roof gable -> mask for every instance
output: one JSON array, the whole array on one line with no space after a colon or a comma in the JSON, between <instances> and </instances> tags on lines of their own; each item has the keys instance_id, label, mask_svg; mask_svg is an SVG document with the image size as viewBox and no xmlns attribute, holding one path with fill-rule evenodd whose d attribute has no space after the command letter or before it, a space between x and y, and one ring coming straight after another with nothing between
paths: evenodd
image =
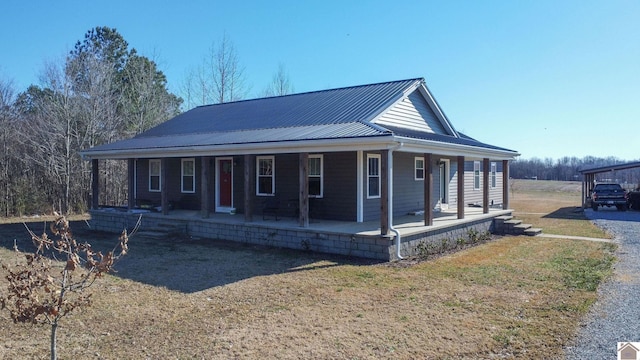
<instances>
[{"instance_id":1,"label":"roof gable","mask_svg":"<svg viewBox=\"0 0 640 360\"><path fill-rule=\"evenodd\" d=\"M451 130L451 127L446 124L446 119L441 113L440 117L434 110L425 97L420 89L416 89L396 103L375 120L373 122L384 127L401 128L441 135L448 135L455 136Z\"/></svg>"}]
</instances>

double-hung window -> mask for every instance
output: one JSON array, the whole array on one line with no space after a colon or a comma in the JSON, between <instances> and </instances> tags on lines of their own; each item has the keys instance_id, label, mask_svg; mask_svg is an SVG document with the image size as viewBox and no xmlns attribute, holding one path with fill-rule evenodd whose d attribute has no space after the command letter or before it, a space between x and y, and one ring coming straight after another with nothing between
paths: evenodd
<instances>
[{"instance_id":1,"label":"double-hung window","mask_svg":"<svg viewBox=\"0 0 640 360\"><path fill-rule=\"evenodd\" d=\"M309 155L308 162L308 173L309 183L308 188L309 196L319 198L323 197L323 155Z\"/></svg>"},{"instance_id":2,"label":"double-hung window","mask_svg":"<svg viewBox=\"0 0 640 360\"><path fill-rule=\"evenodd\" d=\"M494 162L492 162L491 165L491 188L496 188L497 186L497 164Z\"/></svg>"},{"instance_id":3,"label":"double-hung window","mask_svg":"<svg viewBox=\"0 0 640 360\"><path fill-rule=\"evenodd\" d=\"M376 154L367 154L367 198L379 198L381 195L380 162L381 156Z\"/></svg>"},{"instance_id":4,"label":"double-hung window","mask_svg":"<svg viewBox=\"0 0 640 360\"><path fill-rule=\"evenodd\" d=\"M182 193L195 193L195 159L190 158L188 159L182 159L181 172L181 189Z\"/></svg>"},{"instance_id":5,"label":"double-hung window","mask_svg":"<svg viewBox=\"0 0 640 360\"><path fill-rule=\"evenodd\" d=\"M256 191L257 195L267 195L267 196L275 194L275 160L274 156L258 156L256 159L257 170L256 171L257 178L256 183Z\"/></svg>"},{"instance_id":6,"label":"double-hung window","mask_svg":"<svg viewBox=\"0 0 640 360\"><path fill-rule=\"evenodd\" d=\"M480 188L480 168L481 166L480 161L474 161L474 190L479 190Z\"/></svg>"},{"instance_id":7,"label":"double-hung window","mask_svg":"<svg viewBox=\"0 0 640 360\"><path fill-rule=\"evenodd\" d=\"M414 174L414 179L417 180L424 180L425 176L425 172L424 159L425 158L415 157L414 164L415 164L414 169L415 169Z\"/></svg>"},{"instance_id":8,"label":"double-hung window","mask_svg":"<svg viewBox=\"0 0 640 360\"><path fill-rule=\"evenodd\" d=\"M149 159L149 192L161 192L161 159Z\"/></svg>"}]
</instances>

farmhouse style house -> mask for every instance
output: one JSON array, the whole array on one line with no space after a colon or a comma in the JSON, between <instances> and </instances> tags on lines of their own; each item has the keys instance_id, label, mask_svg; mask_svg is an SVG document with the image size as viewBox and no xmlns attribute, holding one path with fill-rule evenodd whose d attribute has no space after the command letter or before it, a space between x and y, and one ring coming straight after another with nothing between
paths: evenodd
<instances>
[{"instance_id":1,"label":"farmhouse style house","mask_svg":"<svg viewBox=\"0 0 640 360\"><path fill-rule=\"evenodd\" d=\"M394 228L394 219L409 214L420 217L427 228L433 225L434 217L441 212L454 212L457 219L464 219L466 207L480 208L485 215L492 209L508 209L508 163L520 154L515 151L480 142L456 130L426 86L423 78L404 80L248 100L197 107L132 138L87 149L81 154L93 164L92 214L96 220L101 209L98 203L99 159L120 159L128 162L129 192L127 208L131 211L145 206L157 210L155 217L176 215L187 210L203 221L231 214L247 228L283 224L275 221L283 218L293 220L301 231L317 220L356 223L374 222L379 225L378 237L399 239L400 235ZM323 245L321 251L336 252Z\"/></svg>"}]
</instances>

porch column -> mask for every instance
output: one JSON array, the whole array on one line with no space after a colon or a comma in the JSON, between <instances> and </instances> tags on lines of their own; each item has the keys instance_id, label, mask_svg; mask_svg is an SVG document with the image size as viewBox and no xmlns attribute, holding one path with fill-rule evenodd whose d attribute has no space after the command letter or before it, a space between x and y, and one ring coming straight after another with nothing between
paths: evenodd
<instances>
[{"instance_id":1,"label":"porch column","mask_svg":"<svg viewBox=\"0 0 640 360\"><path fill-rule=\"evenodd\" d=\"M135 206L135 185L136 187L135 178L135 159L128 159L128 196L128 210L132 210Z\"/></svg>"},{"instance_id":2,"label":"porch column","mask_svg":"<svg viewBox=\"0 0 640 360\"><path fill-rule=\"evenodd\" d=\"M254 178L255 178L251 169L255 169L255 156L251 155L244 155L244 218L245 222L253 222L253 203L252 201L253 197L252 195L256 189L252 186Z\"/></svg>"},{"instance_id":3,"label":"porch column","mask_svg":"<svg viewBox=\"0 0 640 360\"><path fill-rule=\"evenodd\" d=\"M464 156L458 156L457 159L457 219L464 219L464 195L465 191L464 186L465 181L464 176L465 176L464 171L464 163L465 159Z\"/></svg>"},{"instance_id":4,"label":"porch column","mask_svg":"<svg viewBox=\"0 0 640 360\"><path fill-rule=\"evenodd\" d=\"M483 182L483 213L485 214L489 213L489 180L490 162L489 158L483 158L483 176L482 180Z\"/></svg>"},{"instance_id":5,"label":"porch column","mask_svg":"<svg viewBox=\"0 0 640 360\"><path fill-rule=\"evenodd\" d=\"M211 184L210 180L211 166L211 157L207 156L200 157L201 163L201 218L208 218L210 214L210 192Z\"/></svg>"},{"instance_id":6,"label":"porch column","mask_svg":"<svg viewBox=\"0 0 640 360\"><path fill-rule=\"evenodd\" d=\"M431 206L433 195L433 172L432 157L433 157L431 153L424 153L424 191L424 222L425 226L433 226L433 207Z\"/></svg>"},{"instance_id":7,"label":"porch column","mask_svg":"<svg viewBox=\"0 0 640 360\"><path fill-rule=\"evenodd\" d=\"M509 209L510 204L509 201L509 190L510 182L509 165L509 161L507 160L503 160L502 165L503 169L503 209L505 210Z\"/></svg>"},{"instance_id":8,"label":"porch column","mask_svg":"<svg viewBox=\"0 0 640 360\"><path fill-rule=\"evenodd\" d=\"M381 235L388 235L390 226L389 221L389 203L390 199L389 195L389 180L390 182L389 173L389 150L382 150L381 155L380 177L381 185L380 210L381 222Z\"/></svg>"},{"instance_id":9,"label":"porch column","mask_svg":"<svg viewBox=\"0 0 640 360\"><path fill-rule=\"evenodd\" d=\"M161 206L163 215L168 215L169 211L168 206L169 205L167 192L168 164L167 158L161 158L161 177L160 181L161 183Z\"/></svg>"},{"instance_id":10,"label":"porch column","mask_svg":"<svg viewBox=\"0 0 640 360\"><path fill-rule=\"evenodd\" d=\"M309 225L309 214L308 173L308 153L304 152L299 154L299 226L307 228Z\"/></svg>"},{"instance_id":11,"label":"porch column","mask_svg":"<svg viewBox=\"0 0 640 360\"><path fill-rule=\"evenodd\" d=\"M99 166L98 159L92 159L92 192L91 209L96 210L99 208Z\"/></svg>"}]
</instances>

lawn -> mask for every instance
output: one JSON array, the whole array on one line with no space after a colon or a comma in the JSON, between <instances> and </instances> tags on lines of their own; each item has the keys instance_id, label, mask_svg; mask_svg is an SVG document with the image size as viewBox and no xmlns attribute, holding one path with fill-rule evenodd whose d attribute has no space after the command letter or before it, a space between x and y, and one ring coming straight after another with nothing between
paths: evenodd
<instances>
[{"instance_id":1,"label":"lawn","mask_svg":"<svg viewBox=\"0 0 640 360\"><path fill-rule=\"evenodd\" d=\"M302 359L531 358L561 358L563 346L570 342L579 322L596 298L595 288L609 274L613 261L614 246L608 243L522 237L495 237L492 241L451 254L429 259L409 259L401 262L381 263L311 253L180 239L159 243L133 237L130 243L131 253L117 265L118 271L93 285L94 305L63 319L58 334L58 350L61 358L130 359L190 359L195 358L218 359ZM547 232L547 225L557 234L602 237L602 233L577 212L555 217L547 216L563 209L574 209L580 202L561 188L571 185L555 183L543 190L526 182L513 184L512 204L516 212ZM49 329L12 324L6 312L0 312L0 358L48 358ZM0 260L14 262L15 255L10 251L14 238L21 238L21 224L0 225ZM83 230L84 222L73 223L77 237L93 236L94 242L105 243L116 238L110 234L92 234Z\"/></svg>"}]
</instances>

